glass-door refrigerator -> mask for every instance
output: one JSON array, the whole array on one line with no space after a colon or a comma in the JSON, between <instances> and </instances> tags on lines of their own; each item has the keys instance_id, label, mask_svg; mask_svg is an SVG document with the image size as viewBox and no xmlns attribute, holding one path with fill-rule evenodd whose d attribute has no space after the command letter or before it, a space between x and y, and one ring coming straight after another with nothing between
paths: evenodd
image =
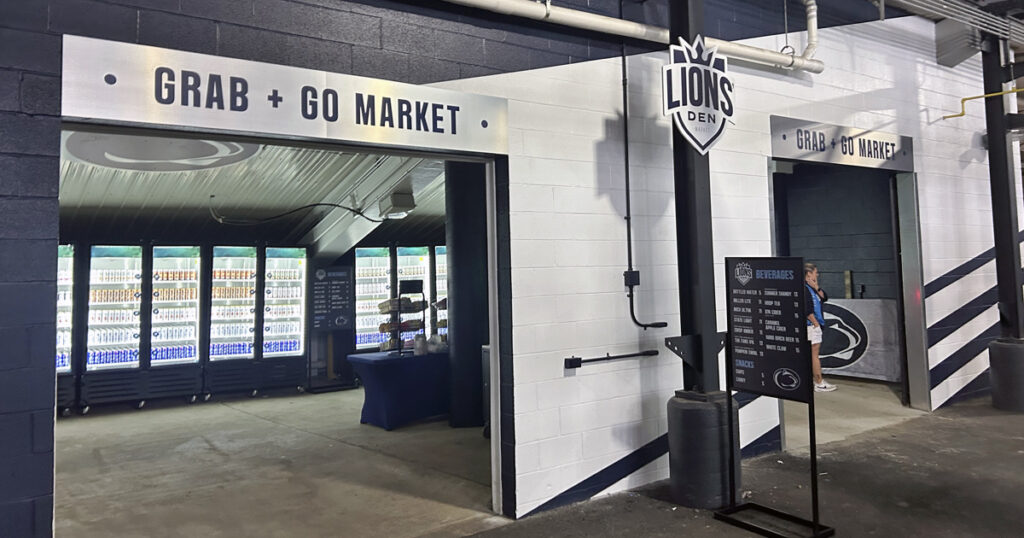
<instances>
[{"instance_id":1,"label":"glass-door refrigerator","mask_svg":"<svg viewBox=\"0 0 1024 538\"><path fill-rule=\"evenodd\" d=\"M201 262L200 246L154 246L152 269L152 314L151 367L175 364L197 363L199 359L200 266Z\"/></svg>"},{"instance_id":2,"label":"glass-door refrigerator","mask_svg":"<svg viewBox=\"0 0 1024 538\"><path fill-rule=\"evenodd\" d=\"M304 353L306 261L306 248L281 248L267 247L266 252L266 271L264 307L264 330L263 357L297 356Z\"/></svg>"},{"instance_id":3,"label":"glass-door refrigerator","mask_svg":"<svg viewBox=\"0 0 1024 538\"><path fill-rule=\"evenodd\" d=\"M114 369L139 368L142 290L142 246L92 246L91 251L89 282L88 325L86 359L86 372Z\"/></svg>"},{"instance_id":4,"label":"glass-door refrigerator","mask_svg":"<svg viewBox=\"0 0 1024 538\"><path fill-rule=\"evenodd\" d=\"M447 307L447 294L448 284L447 265L446 246L436 246L435 251L435 304L437 324L437 329L436 334L441 335L447 335L448 330Z\"/></svg>"},{"instance_id":5,"label":"glass-door refrigerator","mask_svg":"<svg viewBox=\"0 0 1024 538\"><path fill-rule=\"evenodd\" d=\"M391 321L391 315L379 313L378 305L391 297L390 281L391 273L391 256L389 248L357 248L355 253L356 263L355 291L356 301L356 349L368 349L377 348L389 338L389 334L380 332L380 326Z\"/></svg>"},{"instance_id":6,"label":"glass-door refrigerator","mask_svg":"<svg viewBox=\"0 0 1024 538\"><path fill-rule=\"evenodd\" d=\"M219 361L231 359L254 359L254 348L258 252L256 247L215 246L213 250L212 271L210 341L210 361Z\"/></svg>"},{"instance_id":7,"label":"glass-door refrigerator","mask_svg":"<svg viewBox=\"0 0 1024 538\"><path fill-rule=\"evenodd\" d=\"M397 254L398 281L418 280L422 282L423 298L413 295L408 298L414 302L422 300L428 302L431 296L431 289L432 285L430 273L430 247L397 247ZM403 312L400 317L401 325L401 340L406 341L412 340L414 336L424 330L426 335L431 334L430 317L424 313L424 309L419 309L413 312Z\"/></svg>"},{"instance_id":8,"label":"glass-door refrigerator","mask_svg":"<svg viewBox=\"0 0 1024 538\"><path fill-rule=\"evenodd\" d=\"M71 360L72 356L73 291L74 275L74 247L70 245L59 245L58 250L57 285L56 356L56 370L58 374L68 374L72 372Z\"/></svg>"}]
</instances>

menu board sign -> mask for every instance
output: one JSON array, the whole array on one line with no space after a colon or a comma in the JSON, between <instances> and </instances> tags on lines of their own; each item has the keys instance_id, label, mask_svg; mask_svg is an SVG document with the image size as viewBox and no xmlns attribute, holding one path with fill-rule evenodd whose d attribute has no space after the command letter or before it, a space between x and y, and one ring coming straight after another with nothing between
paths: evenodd
<instances>
[{"instance_id":1,"label":"menu board sign","mask_svg":"<svg viewBox=\"0 0 1024 538\"><path fill-rule=\"evenodd\" d=\"M726 258L728 325L727 358L732 389L800 402L809 403L813 395L813 381L811 371L810 345L807 339L806 318L804 311L805 289L802 258Z\"/></svg>"},{"instance_id":2,"label":"menu board sign","mask_svg":"<svg viewBox=\"0 0 1024 538\"><path fill-rule=\"evenodd\" d=\"M353 298L353 271L350 265L316 269L312 281L312 330L322 331L349 330L353 328L354 307Z\"/></svg>"}]
</instances>

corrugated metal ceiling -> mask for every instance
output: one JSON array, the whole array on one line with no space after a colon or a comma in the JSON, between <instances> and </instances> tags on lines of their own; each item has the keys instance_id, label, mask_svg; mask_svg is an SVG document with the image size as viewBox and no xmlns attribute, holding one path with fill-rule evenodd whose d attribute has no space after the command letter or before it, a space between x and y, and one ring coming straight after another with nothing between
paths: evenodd
<instances>
[{"instance_id":1,"label":"corrugated metal ceiling","mask_svg":"<svg viewBox=\"0 0 1024 538\"><path fill-rule=\"evenodd\" d=\"M378 201L392 192L413 192L417 203L413 221L425 226L444 226L443 161L414 157L267 144L255 144L102 132L64 131L62 149L60 197L62 240L121 241L153 240L158 241L196 240L293 243L306 244L327 252L346 250L377 226L341 209L313 208L259 226L231 226L218 223L211 217L211 206L221 215L234 219L261 219L310 204L326 202L358 208L371 217L378 217Z\"/></svg>"}]
</instances>

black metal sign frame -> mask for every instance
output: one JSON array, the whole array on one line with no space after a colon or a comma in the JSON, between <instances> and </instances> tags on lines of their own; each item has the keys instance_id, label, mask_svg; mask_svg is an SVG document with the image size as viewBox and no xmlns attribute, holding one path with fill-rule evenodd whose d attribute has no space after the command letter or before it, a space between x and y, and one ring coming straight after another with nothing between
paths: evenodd
<instances>
[{"instance_id":1,"label":"black metal sign frame","mask_svg":"<svg viewBox=\"0 0 1024 538\"><path fill-rule=\"evenodd\" d=\"M318 332L328 332L340 330L354 330L354 294L353 290L354 270L353 266L333 266L315 269L310 284L310 306L311 318L309 323L311 331Z\"/></svg>"},{"instance_id":2,"label":"black metal sign frame","mask_svg":"<svg viewBox=\"0 0 1024 538\"><path fill-rule=\"evenodd\" d=\"M803 258L726 258L727 319L728 331L726 339L726 393L732 396L736 382L736 343L743 347L743 381L739 389L749 392L808 403L812 506L812 520L808 520L755 503L736 504L736 455L732 397L727 398L727 412L729 443L729 506L714 513L715 518L760 535L775 538L789 538L793 537L736 516L744 511L756 511L807 528L810 538L834 537L835 529L820 523L819 511L816 436L810 345L807 337L804 304L807 294L803 276ZM775 387L768 385L764 368L763 362L774 368L772 381ZM779 366L779 360L788 356L799 363L791 367ZM781 328L765 329L765 321L787 321ZM740 283L744 293L734 295L734 281ZM787 370L785 379L776 380L779 370ZM736 325L752 331L736 332ZM790 334L797 334L798 342L790 341ZM796 385L788 378L796 374ZM756 386L756 379L761 381L761 387ZM795 310L797 317L790 316ZM753 373L755 382L750 381ZM795 343L796 349L789 345Z\"/></svg>"}]
</instances>

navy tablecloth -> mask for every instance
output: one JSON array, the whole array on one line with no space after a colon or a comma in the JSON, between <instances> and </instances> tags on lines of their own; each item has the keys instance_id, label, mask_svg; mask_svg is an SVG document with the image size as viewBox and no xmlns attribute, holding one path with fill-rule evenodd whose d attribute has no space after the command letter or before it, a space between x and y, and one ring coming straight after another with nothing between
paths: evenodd
<instances>
[{"instance_id":1,"label":"navy tablecloth","mask_svg":"<svg viewBox=\"0 0 1024 538\"><path fill-rule=\"evenodd\" d=\"M450 397L449 388L449 358L447 352L415 356L408 354L396 357L389 352L350 354L346 357L364 385L364 403L360 422L374 425L390 430L417 420L448 413Z\"/></svg>"}]
</instances>

